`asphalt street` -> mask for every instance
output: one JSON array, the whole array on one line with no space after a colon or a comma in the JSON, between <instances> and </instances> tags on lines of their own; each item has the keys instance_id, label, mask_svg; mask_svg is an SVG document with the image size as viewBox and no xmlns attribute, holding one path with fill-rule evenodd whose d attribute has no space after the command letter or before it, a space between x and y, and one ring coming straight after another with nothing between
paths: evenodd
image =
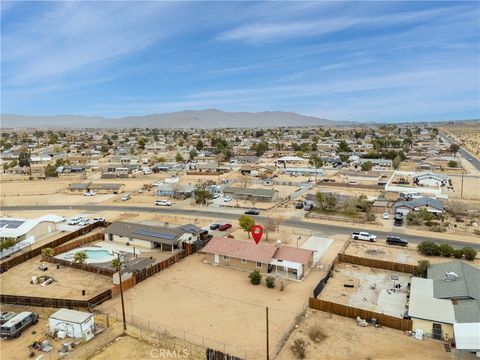
<instances>
[{"instance_id":1,"label":"asphalt street","mask_svg":"<svg viewBox=\"0 0 480 360\"><path fill-rule=\"evenodd\" d=\"M469 162L479 171L480 171L480 160L479 160L475 157L466 151L464 148L460 147L458 153ZM456 143L441 131L440 135L450 144Z\"/></svg>"},{"instance_id":2,"label":"asphalt street","mask_svg":"<svg viewBox=\"0 0 480 360\"><path fill-rule=\"evenodd\" d=\"M175 214L189 216L207 217L224 220L237 220L241 212L214 211L197 209L185 209L170 207L166 208L134 206L87 205L74 205L70 206L52 205L34 205L30 206L6 206L2 207L2 211L55 210L79 210L95 212L106 211L117 211L156 213ZM303 221L299 219L290 218L281 223L282 225L311 231L313 235L327 237L339 234L349 235L354 231L361 231L361 225L349 227L327 224L320 224ZM441 234L432 234L432 237L418 236L414 236L402 233L401 237L412 243L418 243L427 240L434 241L438 243L448 243L457 247L470 246L480 251L480 243L474 245L470 242L462 241L461 238L457 240L444 239L440 238ZM394 233L389 231L381 231L375 230L373 233L378 236L380 241L384 240L386 236ZM268 217L263 216L254 216L260 223Z\"/></svg>"}]
</instances>

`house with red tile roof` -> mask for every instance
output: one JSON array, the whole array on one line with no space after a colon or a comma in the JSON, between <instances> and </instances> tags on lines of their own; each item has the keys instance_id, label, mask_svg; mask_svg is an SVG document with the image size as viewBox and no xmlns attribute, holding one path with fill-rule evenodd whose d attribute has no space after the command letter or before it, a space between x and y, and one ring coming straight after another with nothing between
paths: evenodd
<instances>
[{"instance_id":1,"label":"house with red tile roof","mask_svg":"<svg viewBox=\"0 0 480 360\"><path fill-rule=\"evenodd\" d=\"M209 242L201 251L206 255L206 261L214 265L236 268L240 270L249 271L257 270L265 274L293 279L301 279L313 265L313 250L289 247L281 245L277 246L262 244L256 244L255 242L221 237L214 237Z\"/></svg>"}]
</instances>

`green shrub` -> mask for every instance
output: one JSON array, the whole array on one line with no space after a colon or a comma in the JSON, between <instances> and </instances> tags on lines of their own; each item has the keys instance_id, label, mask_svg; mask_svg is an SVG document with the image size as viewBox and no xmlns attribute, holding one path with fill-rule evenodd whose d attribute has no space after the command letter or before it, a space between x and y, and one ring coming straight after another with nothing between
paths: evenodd
<instances>
[{"instance_id":1,"label":"green shrub","mask_svg":"<svg viewBox=\"0 0 480 360\"><path fill-rule=\"evenodd\" d=\"M463 250L461 249L454 249L453 252L453 256L457 259L461 259L463 256Z\"/></svg>"},{"instance_id":2,"label":"green shrub","mask_svg":"<svg viewBox=\"0 0 480 360\"><path fill-rule=\"evenodd\" d=\"M430 226L430 230L434 232L446 232L446 228L444 226L440 225L435 225L431 227Z\"/></svg>"},{"instance_id":3,"label":"green shrub","mask_svg":"<svg viewBox=\"0 0 480 360\"><path fill-rule=\"evenodd\" d=\"M274 288L275 286L275 278L273 276L270 276L266 277L266 286L269 288Z\"/></svg>"},{"instance_id":4,"label":"green shrub","mask_svg":"<svg viewBox=\"0 0 480 360\"><path fill-rule=\"evenodd\" d=\"M477 251L471 247L464 247L462 250L463 254L467 260L471 261L474 260L477 254Z\"/></svg>"},{"instance_id":5,"label":"green shrub","mask_svg":"<svg viewBox=\"0 0 480 360\"><path fill-rule=\"evenodd\" d=\"M300 359L304 359L306 355L306 343L303 339L299 338L298 338L296 339L295 339L293 344L291 347L292 351L295 355L296 357Z\"/></svg>"},{"instance_id":6,"label":"green shrub","mask_svg":"<svg viewBox=\"0 0 480 360\"><path fill-rule=\"evenodd\" d=\"M422 277L425 278L426 278L427 274L427 271L430 266L430 262L427 260L419 260L418 263L418 273L417 275Z\"/></svg>"},{"instance_id":7,"label":"green shrub","mask_svg":"<svg viewBox=\"0 0 480 360\"><path fill-rule=\"evenodd\" d=\"M440 255L446 257L451 257L454 251L454 249L451 245L447 244L440 244L439 247Z\"/></svg>"},{"instance_id":8,"label":"green shrub","mask_svg":"<svg viewBox=\"0 0 480 360\"><path fill-rule=\"evenodd\" d=\"M436 256L440 255L440 251L438 245L431 241L422 241L417 247L418 253L419 251L422 255L429 256Z\"/></svg>"},{"instance_id":9,"label":"green shrub","mask_svg":"<svg viewBox=\"0 0 480 360\"><path fill-rule=\"evenodd\" d=\"M327 335L324 333L319 324L317 324L310 327L310 329L308 331L308 335L313 342L319 343L323 341L323 340L327 338Z\"/></svg>"},{"instance_id":10,"label":"green shrub","mask_svg":"<svg viewBox=\"0 0 480 360\"><path fill-rule=\"evenodd\" d=\"M54 255L54 250L51 248L45 248L41 250L42 255L46 256L47 257L53 257Z\"/></svg>"},{"instance_id":11,"label":"green shrub","mask_svg":"<svg viewBox=\"0 0 480 360\"><path fill-rule=\"evenodd\" d=\"M0 242L0 248L2 251L11 247L15 245L16 243L15 239L11 238L8 238Z\"/></svg>"},{"instance_id":12,"label":"green shrub","mask_svg":"<svg viewBox=\"0 0 480 360\"><path fill-rule=\"evenodd\" d=\"M258 270L254 270L249 274L250 282L254 285L259 285L261 282L262 276Z\"/></svg>"}]
</instances>

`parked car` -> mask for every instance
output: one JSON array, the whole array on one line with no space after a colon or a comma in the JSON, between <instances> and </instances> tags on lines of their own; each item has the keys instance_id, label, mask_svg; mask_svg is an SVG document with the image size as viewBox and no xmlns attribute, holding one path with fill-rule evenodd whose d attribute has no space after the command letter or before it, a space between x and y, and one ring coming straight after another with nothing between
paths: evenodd
<instances>
[{"instance_id":1,"label":"parked car","mask_svg":"<svg viewBox=\"0 0 480 360\"><path fill-rule=\"evenodd\" d=\"M353 232L352 234L352 238L356 240L362 240L366 241L375 242L377 238L377 236L369 233L367 232Z\"/></svg>"},{"instance_id":2,"label":"parked car","mask_svg":"<svg viewBox=\"0 0 480 360\"><path fill-rule=\"evenodd\" d=\"M295 209L302 209L304 207L304 203L300 201L295 204Z\"/></svg>"},{"instance_id":3,"label":"parked car","mask_svg":"<svg viewBox=\"0 0 480 360\"><path fill-rule=\"evenodd\" d=\"M245 214L252 215L258 215L260 214L260 210L256 208L251 208L253 209L250 209L246 211L245 210Z\"/></svg>"},{"instance_id":4,"label":"parked car","mask_svg":"<svg viewBox=\"0 0 480 360\"><path fill-rule=\"evenodd\" d=\"M403 224L403 220L404 222L402 214L397 213L394 218L394 225L397 226L402 226Z\"/></svg>"},{"instance_id":5,"label":"parked car","mask_svg":"<svg viewBox=\"0 0 480 360\"><path fill-rule=\"evenodd\" d=\"M104 222L106 221L105 218L101 217L95 217L94 219L93 217L93 222Z\"/></svg>"},{"instance_id":6,"label":"parked car","mask_svg":"<svg viewBox=\"0 0 480 360\"><path fill-rule=\"evenodd\" d=\"M70 225L77 225L80 221L84 220L80 217L74 217L69 220L67 224Z\"/></svg>"},{"instance_id":7,"label":"parked car","mask_svg":"<svg viewBox=\"0 0 480 360\"><path fill-rule=\"evenodd\" d=\"M305 205L304 208L305 211L309 211L313 210L314 206L313 204L309 203Z\"/></svg>"},{"instance_id":8,"label":"parked car","mask_svg":"<svg viewBox=\"0 0 480 360\"><path fill-rule=\"evenodd\" d=\"M90 192L86 192L85 191L84 196L95 196L96 194L96 192L92 191L88 191Z\"/></svg>"},{"instance_id":9,"label":"parked car","mask_svg":"<svg viewBox=\"0 0 480 360\"><path fill-rule=\"evenodd\" d=\"M166 200L157 200L156 202L155 200L155 205L158 206L170 206L173 204L170 201Z\"/></svg>"},{"instance_id":10,"label":"parked car","mask_svg":"<svg viewBox=\"0 0 480 360\"><path fill-rule=\"evenodd\" d=\"M22 331L32 325L38 323L38 315L31 312L21 312L9 320L1 326L0 331L0 338L17 338L21 335Z\"/></svg>"},{"instance_id":11,"label":"parked car","mask_svg":"<svg viewBox=\"0 0 480 360\"><path fill-rule=\"evenodd\" d=\"M220 226L220 224L216 223L215 224L211 224L210 227L211 230L217 230Z\"/></svg>"},{"instance_id":12,"label":"parked car","mask_svg":"<svg viewBox=\"0 0 480 360\"><path fill-rule=\"evenodd\" d=\"M220 194L218 193L214 193L213 196L214 199L216 199L220 197Z\"/></svg>"},{"instance_id":13,"label":"parked car","mask_svg":"<svg viewBox=\"0 0 480 360\"><path fill-rule=\"evenodd\" d=\"M127 195L123 195L121 198L121 201L128 201L130 199L130 195L129 194L125 194Z\"/></svg>"},{"instance_id":14,"label":"parked car","mask_svg":"<svg viewBox=\"0 0 480 360\"><path fill-rule=\"evenodd\" d=\"M82 219L78 224L78 226L86 226L90 224L90 220L88 219Z\"/></svg>"},{"instance_id":15,"label":"parked car","mask_svg":"<svg viewBox=\"0 0 480 360\"><path fill-rule=\"evenodd\" d=\"M390 235L386 237L386 240L387 244L394 245L402 246L406 246L408 245L408 241L397 236L391 235Z\"/></svg>"},{"instance_id":16,"label":"parked car","mask_svg":"<svg viewBox=\"0 0 480 360\"><path fill-rule=\"evenodd\" d=\"M382 218L383 219L388 220L390 218L388 213L383 213Z\"/></svg>"},{"instance_id":17,"label":"parked car","mask_svg":"<svg viewBox=\"0 0 480 360\"><path fill-rule=\"evenodd\" d=\"M225 196L224 198L224 202L229 202L233 200L234 199L230 196Z\"/></svg>"},{"instance_id":18,"label":"parked car","mask_svg":"<svg viewBox=\"0 0 480 360\"><path fill-rule=\"evenodd\" d=\"M7 311L2 311L0 315L0 325L4 324L5 323L9 320L15 316L16 316L16 314L15 312Z\"/></svg>"},{"instance_id":19,"label":"parked car","mask_svg":"<svg viewBox=\"0 0 480 360\"><path fill-rule=\"evenodd\" d=\"M232 227L232 225L228 223L224 224L223 224L219 226L218 230L223 231L225 231Z\"/></svg>"}]
</instances>

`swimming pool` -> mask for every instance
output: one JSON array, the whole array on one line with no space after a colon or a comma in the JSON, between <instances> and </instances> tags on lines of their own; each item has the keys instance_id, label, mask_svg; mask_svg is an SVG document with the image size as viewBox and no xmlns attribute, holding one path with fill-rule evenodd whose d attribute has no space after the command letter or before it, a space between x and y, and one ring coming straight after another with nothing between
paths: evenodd
<instances>
[{"instance_id":1,"label":"swimming pool","mask_svg":"<svg viewBox=\"0 0 480 360\"><path fill-rule=\"evenodd\" d=\"M81 252L85 252L87 256L85 263L89 264L90 263L98 263L111 262L115 257L112 251L104 249L100 247L86 247L84 248L78 248L59 255L55 257L57 257L64 260L73 261L76 253Z\"/></svg>"}]
</instances>

